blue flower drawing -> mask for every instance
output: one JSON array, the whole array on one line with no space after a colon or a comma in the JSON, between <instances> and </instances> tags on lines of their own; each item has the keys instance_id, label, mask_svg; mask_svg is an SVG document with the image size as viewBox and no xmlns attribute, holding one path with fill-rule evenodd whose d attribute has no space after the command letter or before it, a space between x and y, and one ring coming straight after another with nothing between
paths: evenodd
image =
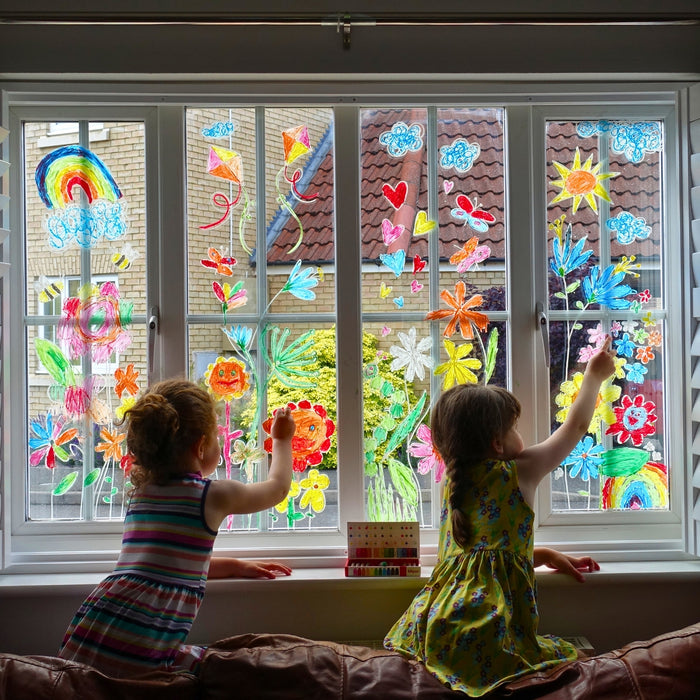
<instances>
[{"instance_id":1,"label":"blue flower drawing","mask_svg":"<svg viewBox=\"0 0 700 700\"><path fill-rule=\"evenodd\" d=\"M589 276L583 280L583 293L587 304L597 303L608 308L618 310L630 308L632 301L624 297L637 291L627 285L621 283L625 276L625 271L616 271L615 265L611 265L601 272L599 266L593 266Z\"/></svg>"},{"instance_id":2,"label":"blue flower drawing","mask_svg":"<svg viewBox=\"0 0 700 700\"><path fill-rule=\"evenodd\" d=\"M598 478L599 473L598 468L602 462L602 458L601 454L604 448L602 444L595 444L593 439L589 434L580 441L564 461L562 465L571 467L569 473L572 478L579 475L582 480L587 481L591 478Z\"/></svg>"}]
</instances>

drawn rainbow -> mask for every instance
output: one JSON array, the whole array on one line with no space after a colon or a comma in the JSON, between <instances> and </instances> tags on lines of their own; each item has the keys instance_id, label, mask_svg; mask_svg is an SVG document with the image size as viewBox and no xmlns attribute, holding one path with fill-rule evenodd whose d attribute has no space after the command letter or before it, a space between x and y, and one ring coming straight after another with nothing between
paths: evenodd
<instances>
[{"instance_id":1,"label":"drawn rainbow","mask_svg":"<svg viewBox=\"0 0 700 700\"><path fill-rule=\"evenodd\" d=\"M110 172L98 156L86 148L76 145L71 145L56 149L44 157L36 168L35 179L40 198L50 210L56 207L64 208L73 201L73 188L79 186L87 196L89 203L101 198L114 202L123 196Z\"/></svg>"},{"instance_id":2,"label":"drawn rainbow","mask_svg":"<svg viewBox=\"0 0 700 700\"><path fill-rule=\"evenodd\" d=\"M668 504L668 486L667 469L665 465L649 461L636 473L625 476L610 477L605 480L601 496L601 504L603 509L634 509L665 508Z\"/></svg>"}]
</instances>

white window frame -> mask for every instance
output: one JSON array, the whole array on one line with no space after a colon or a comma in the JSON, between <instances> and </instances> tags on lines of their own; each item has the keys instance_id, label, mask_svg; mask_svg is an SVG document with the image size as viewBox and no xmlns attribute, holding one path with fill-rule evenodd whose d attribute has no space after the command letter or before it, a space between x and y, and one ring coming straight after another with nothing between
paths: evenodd
<instances>
[{"instance_id":1,"label":"white window frame","mask_svg":"<svg viewBox=\"0 0 700 700\"><path fill-rule=\"evenodd\" d=\"M543 137L538 97L559 105L574 118L582 118L583 105L595 104L602 115L609 104L628 105L631 113L663 115L677 108L678 137L687 127L684 86L631 84L568 85L554 91L551 85L529 86L525 95L521 86L460 84L390 85L380 83L318 82L301 97L294 85L269 83L255 95L233 95L230 87L210 86L208 90L153 86L147 98L122 84L103 85L88 99L84 87L78 94L92 107L69 106L54 94L71 90L70 84L43 93L40 86L3 92L3 123L10 125L10 161L21 164L21 120L87 119L105 121L128 119L145 122L147 247L165 251L161 258L148 261L147 309L159 306L161 326L172 334L157 338L150 380L187 372L185 308L186 263L184 246L158 245L161 238L185 240L185 105L310 103L335 106L335 160L344 166L336 170L336 236L337 278L337 310L338 348L358 347L338 364L338 421L346 438L338 443L339 463L360 465L357 469L339 469L339 490L347 496L339 505L340 531L301 536L297 533L221 534L216 542L221 549L250 555L284 557L297 565L341 566L344 561L345 539L344 522L363 519L362 439L361 358L359 220L359 109L397 105L505 106L510 253L520 263L510 270L509 288L528 291L510 295L511 336L522 333L523 345L537 361L535 369L524 361L525 353L511 353L512 388L527 404L542 391L541 339L534 331L534 305L537 293L530 274L536 259L544 269L548 255L539 232L546 230L544 179L513 177L516 172L544 172L544 164L537 161L537 145ZM682 556L689 546L688 503L690 438L690 380L687 360L690 334L688 242L682 237L681 222L688 222L688 203L685 197L677 210L666 211L666 235L681 241L673 258L678 270L668 302L670 329L684 339L667 364L676 388L684 387L684 399L674 418L679 440L667 439L678 465L672 487L672 510L664 514L644 512L641 517L649 520L637 539L628 536L640 523L620 526L620 514L606 514L581 537L582 526L575 515L540 515L536 538L575 551L596 546L598 555L631 558ZM27 427L16 402L10 411L10 397L24 396L24 351L18 302L5 298L6 320L2 341L3 358L15 358L11 372L3 372L3 464L11 466L2 471L2 564L6 571L109 571L119 547L121 523L23 523L23 489L15 487L22 478ZM23 208L21 166L11 169L11 241L23 241L21 226ZM687 172L672 155L664 170L668 181L668 202L687 185ZM529 417L527 411L520 423L526 443L543 437L548 421L542 411ZM21 245L10 246L10 292L24 289ZM436 548L437 532L422 532L424 562L429 564ZM674 138L680 150L687 148L686 138ZM146 323L147 318L134 315L133 324ZM540 111L555 113L550 104ZM546 497L541 490L539 508Z\"/></svg>"}]
</instances>

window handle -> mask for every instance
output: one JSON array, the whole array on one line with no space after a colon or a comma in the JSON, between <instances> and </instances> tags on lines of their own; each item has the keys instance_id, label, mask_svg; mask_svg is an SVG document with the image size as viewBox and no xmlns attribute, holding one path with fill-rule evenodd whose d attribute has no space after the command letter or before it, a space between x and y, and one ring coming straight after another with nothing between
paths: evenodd
<instances>
[{"instance_id":1,"label":"window handle","mask_svg":"<svg viewBox=\"0 0 700 700\"><path fill-rule=\"evenodd\" d=\"M155 346L156 336L159 331L159 306L154 306L150 309L151 313L148 322L148 361L149 371L152 373L155 354Z\"/></svg>"},{"instance_id":2,"label":"window handle","mask_svg":"<svg viewBox=\"0 0 700 700\"><path fill-rule=\"evenodd\" d=\"M550 351L548 325L548 319L542 302L537 302L535 311L536 313L536 324L540 331L543 343L543 347L546 367L550 368Z\"/></svg>"}]
</instances>

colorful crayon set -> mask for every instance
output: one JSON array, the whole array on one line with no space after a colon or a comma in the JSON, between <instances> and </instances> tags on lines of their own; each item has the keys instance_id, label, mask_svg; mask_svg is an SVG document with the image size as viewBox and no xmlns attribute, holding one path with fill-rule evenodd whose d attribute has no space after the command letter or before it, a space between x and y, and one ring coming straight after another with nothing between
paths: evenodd
<instances>
[{"instance_id":1,"label":"colorful crayon set","mask_svg":"<svg viewBox=\"0 0 700 700\"><path fill-rule=\"evenodd\" d=\"M345 575L349 577L373 577L420 576L421 572L419 557L419 524L415 522L348 522L348 557L345 568Z\"/></svg>"}]
</instances>

